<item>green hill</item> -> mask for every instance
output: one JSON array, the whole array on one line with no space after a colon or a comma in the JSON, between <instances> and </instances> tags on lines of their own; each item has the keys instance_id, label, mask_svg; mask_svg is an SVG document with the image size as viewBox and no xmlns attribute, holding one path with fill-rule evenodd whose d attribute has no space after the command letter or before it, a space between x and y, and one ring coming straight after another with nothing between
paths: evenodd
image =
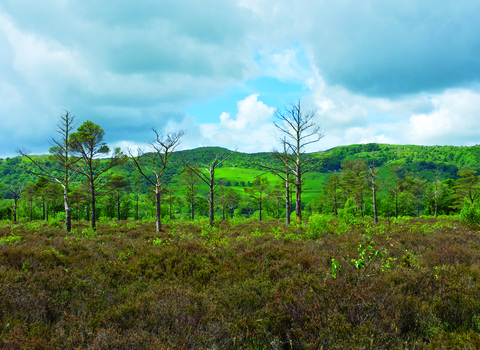
<instances>
[{"instance_id":1,"label":"green hill","mask_svg":"<svg viewBox=\"0 0 480 350\"><path fill-rule=\"evenodd\" d=\"M335 147L324 152L312 153L305 156L324 158L321 166L306 175L303 197L303 203L307 204L320 195L323 187L332 173L341 171L341 165L347 159L364 159L380 168L381 175L386 179L390 176L387 171L388 167L397 164L402 164L405 170L415 173L431 182L434 178L435 171L441 171L441 179L457 179L457 170L464 168L476 169L480 161L480 146L433 146L393 145L369 143ZM257 164L273 164L276 160L270 152L251 153L234 152L228 160L217 170L216 178L223 181L227 186L243 196L244 192L243 188L248 187L257 176L267 176L272 185L281 182L278 178ZM170 165L167 170L165 176L170 176L181 171L183 167L183 161L200 167L208 164L218 155L226 155L232 151L219 147L203 147L190 150L179 151L172 154ZM0 184L5 185L17 183L29 184L37 181L38 177L27 172L35 169L32 163L26 158L15 157L0 160ZM139 175L129 162L111 170L128 178L133 186L129 186L127 190L139 191L144 194L148 193L150 187L148 181ZM180 190L179 177L173 177L168 186L176 190ZM35 156L48 163L49 155ZM73 186L79 183L82 179L77 176L73 182ZM206 186L200 185L200 192L206 192Z\"/></svg>"},{"instance_id":2,"label":"green hill","mask_svg":"<svg viewBox=\"0 0 480 350\"><path fill-rule=\"evenodd\" d=\"M312 153L307 156L324 157L322 164L307 177L307 191L318 192L318 188L333 171L341 171L341 165L345 159L366 159L371 162L374 158L376 167L384 168L397 163L403 164L406 170L419 173L424 177L431 181L435 169L439 168L442 172L444 178L456 179L458 170L465 167L476 168L480 161L480 146L425 146L377 144L371 143L336 147L321 153ZM267 171L255 164L273 163L275 160L272 154L268 152L248 154L250 153L235 152L224 164L218 172L218 177L236 187L243 187L242 183L247 184L253 180L256 176L265 175ZM229 154L229 150L219 147L202 147L194 149L175 152L171 158L171 164L166 172L168 176L182 170L182 159L191 164L204 165L213 160L216 155ZM28 183L36 181L36 176L29 174L26 170L34 170L34 166L27 159L19 157L0 159L0 184L7 184L19 182ZM132 166L128 163L116 168L114 171L132 179L136 173ZM273 175L267 174L273 183L277 181ZM35 156L48 161L49 156Z\"/></svg>"}]
</instances>

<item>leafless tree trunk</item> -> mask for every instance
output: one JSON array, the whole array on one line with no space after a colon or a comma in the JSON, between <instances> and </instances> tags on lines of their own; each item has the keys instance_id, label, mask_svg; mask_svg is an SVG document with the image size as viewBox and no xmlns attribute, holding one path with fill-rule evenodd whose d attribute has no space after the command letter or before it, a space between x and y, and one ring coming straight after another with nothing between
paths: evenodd
<instances>
[{"instance_id":1,"label":"leafless tree trunk","mask_svg":"<svg viewBox=\"0 0 480 350\"><path fill-rule=\"evenodd\" d=\"M301 207L302 199L302 187L304 180L303 175L319 166L323 160L318 158L306 157L306 147L309 145L319 141L324 135L319 126L313 121L316 111L302 111L300 101L292 105L284 111L276 110L275 115L278 120L274 125L286 136L281 140L285 151L284 153L274 152L275 157L281 161L284 166L288 167L288 172L294 176L294 180L296 192L296 213L298 220L302 219Z\"/></svg>"},{"instance_id":2,"label":"leafless tree trunk","mask_svg":"<svg viewBox=\"0 0 480 350\"><path fill-rule=\"evenodd\" d=\"M152 129L156 136L154 140L149 143L152 150L152 153L145 153L139 148L135 156L131 150L128 151L130 159L142 176L147 179L150 184L155 187L155 197L156 207L155 211L156 221L156 232L160 232L162 227L161 220L161 203L160 198L162 189L167 181L177 174L171 176L165 177L164 174L169 162L169 158L175 149L179 145L181 137L185 134L182 130L165 135L152 128Z\"/></svg>"},{"instance_id":3,"label":"leafless tree trunk","mask_svg":"<svg viewBox=\"0 0 480 350\"><path fill-rule=\"evenodd\" d=\"M378 190L381 185L377 180L377 178L379 175L379 169L375 167L375 159L373 159L372 165L368 167L367 173L365 178L369 183L371 186L372 191L373 209L373 215L374 225L378 224L378 219L377 202L376 198Z\"/></svg>"},{"instance_id":4,"label":"leafless tree trunk","mask_svg":"<svg viewBox=\"0 0 480 350\"><path fill-rule=\"evenodd\" d=\"M59 124L57 124L57 132L60 136L59 139L52 138L50 142L52 146L49 151L53 158L57 166L49 166L45 163L42 163L36 159L29 156L29 152L25 149L16 151L21 155L26 157L33 162L39 171L37 172L30 172L38 176L43 176L48 178L52 181L59 183L63 188L63 192L65 212L65 232L71 232L71 211L68 198L69 186L69 182L72 175L69 171L72 165L76 163L79 159L72 159L70 156L71 148L69 136L75 127L74 119L77 117L71 115L69 111L65 111L65 115L61 115ZM58 176L52 174L56 172Z\"/></svg>"},{"instance_id":5,"label":"leafless tree trunk","mask_svg":"<svg viewBox=\"0 0 480 350\"><path fill-rule=\"evenodd\" d=\"M215 182L215 170L219 167L229 158L234 154L235 151L228 154L227 155L223 154L219 155L217 154L212 162L205 166L205 172L204 172L193 166L184 161L184 165L189 169L195 173L201 181L202 180L209 188L209 199L208 197L209 205L209 222L210 226L214 226L214 199L215 193L220 182Z\"/></svg>"},{"instance_id":6,"label":"leafless tree trunk","mask_svg":"<svg viewBox=\"0 0 480 350\"><path fill-rule=\"evenodd\" d=\"M21 197L21 193L22 193L24 187L24 183L20 183L13 185L14 184L9 185L8 189L7 190L7 196L12 199L14 200L12 211L13 209L13 221L16 222L17 220L18 201Z\"/></svg>"}]
</instances>

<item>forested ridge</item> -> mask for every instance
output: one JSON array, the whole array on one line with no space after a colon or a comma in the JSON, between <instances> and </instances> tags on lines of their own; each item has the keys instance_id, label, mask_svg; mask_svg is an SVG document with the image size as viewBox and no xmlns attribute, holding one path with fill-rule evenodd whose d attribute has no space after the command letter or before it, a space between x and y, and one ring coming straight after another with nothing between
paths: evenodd
<instances>
[{"instance_id":1,"label":"forested ridge","mask_svg":"<svg viewBox=\"0 0 480 350\"><path fill-rule=\"evenodd\" d=\"M458 171L464 169L477 169L480 159L480 146L434 146L394 145L370 143L336 147L323 152L310 153L306 156L317 157L322 160L319 166L306 176L304 195L305 199L303 204L309 211L318 210L328 211L328 200L325 200L327 180L334 174L342 174L342 165L346 161L364 160L369 165L374 160L375 166L379 169L381 178L387 182L391 181L392 175L388 170L394 166L401 166L401 177L411 174L424 179L430 184L434 182L436 172L440 181L450 187L450 198L444 198L440 210L444 215L453 211L453 187L459 178ZM272 189L275 185L280 186L280 180L259 165L275 163L275 159L272 152L252 153L233 152L231 156L218 170L217 179L227 188L233 190L239 197L235 206L236 213L248 216L253 214L258 209L249 199L243 188L249 188L257 177L268 177ZM185 200L180 176L173 176L183 171L184 166L182 161L187 161L200 167L208 163L217 155L232 152L219 147L203 147L194 149L173 152L169 164L165 172L165 177L172 177L168 182L168 187L174 191L174 213L179 214L187 212ZM122 218L134 217L135 199L140 201L139 216L151 216L150 190L148 183L128 161L110 170L109 173L124 177L126 182L122 188ZM2 214L5 219L10 213L11 204L6 190L10 184L20 184L24 187L38 183L40 177L31 173L36 171L33 163L25 157L18 156L0 160L0 182L3 187ZM102 211L101 216L115 217L113 200L110 193L100 198ZM205 215L205 186L199 182L195 205L199 215ZM45 217L39 203L39 199L35 199L34 218ZM53 160L51 155L31 156L49 166ZM26 217L28 210L25 197L20 202L20 217ZM84 179L77 173L72 180L73 188L79 187ZM391 193L389 186L384 185L379 197L386 199ZM267 203L265 208L270 216L275 216L276 209L272 203ZM76 205L80 215L86 218L86 203ZM382 215L391 215L391 209L387 209L387 201L384 202ZM422 203L422 210L432 215L432 210L427 203ZM61 212L61 198L54 204L58 206L56 211ZM363 214L369 214L368 201ZM413 204L411 204L410 214L414 214ZM408 209L404 209L403 213L408 215ZM348 198L343 198L343 206ZM447 196L444 190L441 195ZM99 162L109 161L105 159Z\"/></svg>"},{"instance_id":2,"label":"forested ridge","mask_svg":"<svg viewBox=\"0 0 480 350\"><path fill-rule=\"evenodd\" d=\"M378 168L388 164L399 163L404 165L407 170L422 172L427 178L432 179L433 169L440 167L446 173L448 178L457 179L457 170L467 167L475 168L480 161L480 145L470 146L428 146L406 145L394 145L370 143L371 144L357 144L346 146L340 146L313 154L324 157L322 165L313 171L327 173L334 171L341 171L341 165L345 159L371 159L374 154ZM0 183L5 184L18 181L29 183L35 181L35 177L24 170L33 170L33 165L28 161L18 156L13 158L0 159ZM172 156L172 164L169 170L170 173L178 172L182 165L178 161L183 158L189 159L196 163L205 164L216 154L229 151L220 147L201 147L194 149L175 152ZM273 162L272 152L250 153L235 152L233 156L227 161L224 167L232 167L250 169L262 169L254 163ZM133 168L128 165L118 167L115 171L120 172L128 177L133 177L135 173ZM49 159L49 155L35 157Z\"/></svg>"}]
</instances>

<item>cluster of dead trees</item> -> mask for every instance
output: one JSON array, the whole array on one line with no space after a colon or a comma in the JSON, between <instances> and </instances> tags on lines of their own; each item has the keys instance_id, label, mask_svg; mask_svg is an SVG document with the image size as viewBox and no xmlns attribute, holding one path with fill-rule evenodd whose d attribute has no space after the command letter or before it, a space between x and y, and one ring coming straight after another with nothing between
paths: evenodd
<instances>
[{"instance_id":1,"label":"cluster of dead trees","mask_svg":"<svg viewBox=\"0 0 480 350\"><path fill-rule=\"evenodd\" d=\"M41 161L41 157L32 157L26 149L19 149L18 153L34 164L36 170L31 172L39 177L37 183L26 186L19 184L6 186L8 197L13 199L13 220L17 220L18 199L22 196L29 202L31 218L34 198L42 197L43 217L48 216L50 204L55 209L56 202L63 198L65 213L65 231L71 231L72 206L78 210L80 203L85 204L92 229L96 229L96 199L98 195L107 193L115 197L117 216L120 220L120 198L126 187L131 185L126 178L110 170L128 161L138 172L138 176L148 183L154 195L156 230L162 230L161 212L162 196L168 198L171 217L173 192L167 187L172 178L179 175L183 194L188 204L192 220L200 184L207 187L208 215L210 225L214 225L216 207L220 207L224 220L226 211L232 213L239 200L238 193L226 186L217 176L216 172L237 150L217 154L204 164L197 164L186 158L180 159L182 171L175 173L166 171L172 164L172 156L184 135L184 130L164 134L153 128L154 137L148 144L148 149L128 149L125 153L119 148L110 149L104 141L105 132L101 127L88 120L76 129L75 117L67 111L61 116L57 129L57 137L50 140L51 147L49 161ZM342 163L342 173L334 173L330 176L319 200L324 208L330 210L336 217L349 198L354 204L357 215L364 217L367 197L371 202L371 213L374 223L378 223L378 209L377 198L380 191L388 191L389 200L394 204L395 217L399 216L399 203L408 200L410 206L415 205L418 217L426 199L432 203L432 214L438 216L439 208L449 185L440 180L441 173L437 168L434 181L429 183L417 175L409 174L399 164L390 166L388 176L382 178L373 158L368 161L364 159L347 159ZM302 194L304 190L305 174L320 166L323 160L322 154L307 153L308 146L319 141L324 135L315 119L315 111L302 111L302 105L298 102L275 112L275 126L281 136L279 149L273 152L274 162L256 164L280 179L283 184L283 194L279 188L271 189L267 178L261 176L253 180L252 187L244 189L247 196L258 207L261 221L263 205L266 197L273 198L276 203L278 218L281 202L285 204L286 227L290 224L293 191L295 195L295 213L298 220L302 220ZM467 169L458 172L459 178L450 188L452 199L448 206L460 208L464 200L474 203L480 195L480 184L475 170ZM73 176L83 179L80 186L70 189ZM138 193L136 199L136 217L138 220Z\"/></svg>"},{"instance_id":2,"label":"cluster of dead trees","mask_svg":"<svg viewBox=\"0 0 480 350\"><path fill-rule=\"evenodd\" d=\"M104 140L105 132L101 127L90 121L86 121L76 129L75 116L67 111L61 116L57 129L57 137L50 140L51 147L49 151L51 156L48 162L42 162L40 158L31 156L27 149L18 149L18 153L32 162L36 170L31 172L49 183L44 187L45 198L57 199L62 192L65 211L65 231L70 232L72 217L70 201L85 200L85 190L88 190L90 219L92 229L96 229L96 198L99 192L108 188L110 192L117 193L118 201L118 212L120 208L120 192L127 184L121 175L112 175L111 169L119 165L129 161L144 179L150 184L155 196L156 231L162 230L161 215L161 196L167 191L166 186L175 174L167 175L166 169L171 165L171 156L180 143L185 132L181 130L170 133L162 133L153 128L154 138L148 145L148 149L127 150L124 154L120 148L110 149ZM296 196L296 216L302 219L302 188L305 179L304 174L320 165L321 159L307 156L307 146L319 140L323 137L319 127L314 121L315 112L303 112L299 101L282 111L277 110L275 125L282 135L281 141L282 151L274 151L276 162L271 164L258 164L279 177L285 183L286 221L288 226L290 218L290 189L293 183ZM208 188L209 219L210 225L214 225L214 209L218 198L225 217L225 211L233 208L234 194L226 190L216 176L216 170L220 167L231 157L235 151L216 155L208 164L194 164L188 159L182 159L184 191L185 196L190 199L192 214L196 182L204 183ZM246 193L255 201L259 203L261 212L266 183L261 179L254 179L255 189L246 189ZM14 220L16 220L17 201L22 192L31 198L40 185L36 184L23 188L11 186L11 198L15 199L14 210ZM73 176L83 178L83 191L70 189Z\"/></svg>"}]
</instances>

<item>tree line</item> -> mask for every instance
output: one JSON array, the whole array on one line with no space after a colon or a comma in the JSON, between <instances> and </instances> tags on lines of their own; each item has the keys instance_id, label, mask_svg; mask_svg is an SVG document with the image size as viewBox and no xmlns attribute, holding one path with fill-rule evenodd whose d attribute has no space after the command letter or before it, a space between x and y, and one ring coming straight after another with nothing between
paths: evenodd
<instances>
[{"instance_id":1,"label":"tree line","mask_svg":"<svg viewBox=\"0 0 480 350\"><path fill-rule=\"evenodd\" d=\"M75 117L67 110L61 117L56 129L58 138L51 138L50 158L46 161L33 157L27 149L17 149L19 155L26 158L35 166L35 170L28 171L40 178L36 183L25 186L20 183L8 185L7 197L13 199L12 215L15 222L17 218L18 200L23 196L30 202L30 219L33 219L33 204L35 196L42 196L43 218L48 219L48 199L52 199L55 217L56 198L62 193L65 216L65 231L70 232L72 217L71 202L87 202L87 213L92 229L96 230L97 198L100 194L110 193L117 201L117 216L120 220L120 207L121 189L128 185L125 177L110 171L119 165L129 162L150 186L155 199L155 218L157 231L162 230L161 200L162 194L168 194L169 190L167 185L173 177L184 174L181 179L186 197L189 201L192 217L194 216L195 192L198 181L203 183L209 188L207 197L210 226L214 224L216 203L216 196L221 192L220 200L224 218L226 208L232 208L228 198L239 198L223 188L224 184L215 177L216 171L235 151L224 154L216 154L207 164L194 164L188 159L182 158L183 172L168 174L167 170L171 162L171 157L185 132L181 130L166 134L159 132L153 127L155 138L149 142L149 150L128 150L124 152L120 148L110 149L104 140L105 132L100 126L90 121L86 121L75 130ZM301 196L304 179L303 175L316 166L304 167L313 160L304 158L306 145L317 141L323 136L313 122L314 112L303 112L299 102L283 112L277 111L276 115L280 122L274 125L286 136L281 140L285 152L275 152L275 157L284 169L279 170L277 164L260 165L269 169L284 180L286 189L287 213L290 207L288 192L291 184L294 183L296 194L296 215L301 220ZM260 217L266 183L264 179L255 179L252 187L244 191L255 202L260 203ZM82 179L81 185L71 189L73 177ZM290 220L287 214L287 226Z\"/></svg>"},{"instance_id":2,"label":"tree line","mask_svg":"<svg viewBox=\"0 0 480 350\"><path fill-rule=\"evenodd\" d=\"M316 211L331 214L335 216L349 212L361 217L371 216L376 224L378 220L378 211L384 217L414 216L419 217L421 213L432 216L447 215L458 213L462 210L477 206L480 193L480 179L477 175L477 170L468 168L457 171L457 180L446 178L440 168L435 169L433 181L429 182L417 173L409 172L403 164L394 164L387 167L387 173L382 175L375 166L374 157L370 162L362 159L351 160L347 159L342 165L342 171L331 175L323 189L323 194L310 204ZM378 194L382 192L382 199L378 200Z\"/></svg>"},{"instance_id":3,"label":"tree line","mask_svg":"<svg viewBox=\"0 0 480 350\"><path fill-rule=\"evenodd\" d=\"M257 167L275 175L279 180L274 187L265 175L253 178L244 189L243 196L227 182L217 178L216 172L236 151L219 152L200 162L182 156L172 161L174 153L184 135L182 130L164 134L152 128L154 136L147 149L132 150L110 149L104 140L105 131L90 120L76 128L76 117L67 111L61 117L56 129L58 138L52 138L49 158L34 157L25 149L18 149L19 154L34 164L35 170L27 170L37 177L37 182L26 185L20 182L8 184L4 189L5 196L13 202L9 215L16 221L20 197L31 221L34 216L36 202L41 204L41 218L48 221L50 212L54 219L58 212L64 212L66 232L71 231L72 207L77 221L80 217L90 221L92 229L96 229L97 216L102 212L103 216L122 218L140 218L141 207L153 207L157 231L162 230L162 216L174 217L184 208L188 208L188 215L192 220L196 214L204 215L208 212L209 223L213 226L216 211L223 220L239 211L248 216L257 211L260 221L264 210L271 217L284 217L286 225L290 224L292 210L297 220L302 220L302 210L338 215L347 211L359 216L371 216L376 224L379 216L420 215L421 211L430 215L449 214L476 203L479 184L475 169L469 168L458 170L455 179L444 179L451 174L451 168L434 167L435 178L430 182L409 169L409 163L388 165L388 173L382 174L379 165L385 165L384 149L375 144L355 145L357 151L369 151L372 159L356 158L344 158L339 168L332 172L318 197L306 205L302 201L306 174L328 164L336 164L336 160L306 153L307 146L319 141L323 136L321 129L314 121L315 111L304 111L298 102L275 112L275 125L283 137L279 140L280 150L274 150L271 157L255 163ZM128 164L138 173L133 181L114 171L118 166ZM103 204L101 211L96 208L99 201ZM201 187L207 188L205 195L201 195Z\"/></svg>"}]
</instances>

